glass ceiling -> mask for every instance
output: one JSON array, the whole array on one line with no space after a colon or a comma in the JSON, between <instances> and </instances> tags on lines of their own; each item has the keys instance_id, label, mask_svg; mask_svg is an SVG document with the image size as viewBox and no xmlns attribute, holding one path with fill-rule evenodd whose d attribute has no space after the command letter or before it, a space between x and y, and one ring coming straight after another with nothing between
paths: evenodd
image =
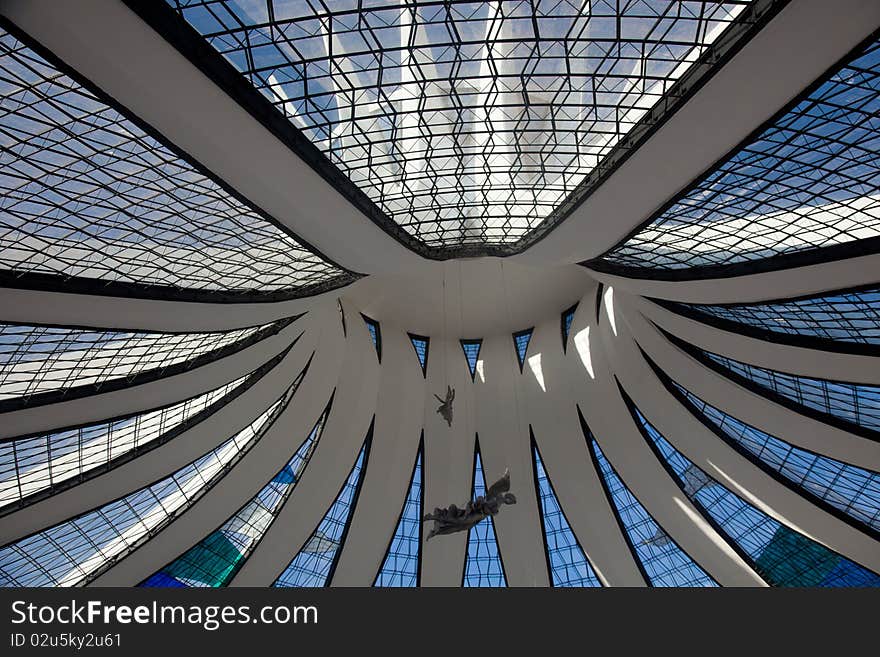
<instances>
[{"instance_id":1,"label":"glass ceiling","mask_svg":"<svg viewBox=\"0 0 880 657\"><path fill-rule=\"evenodd\" d=\"M817 348L856 351L857 347L865 345L865 353L876 353L868 350L880 346L880 286L873 285L868 287L793 299L786 299L757 303L713 305L664 303L680 312L693 312L700 321L715 321L723 328L740 332L749 331L763 338L777 341L789 337L789 343L798 344L797 338L808 338Z\"/></svg>"},{"instance_id":2,"label":"glass ceiling","mask_svg":"<svg viewBox=\"0 0 880 657\"><path fill-rule=\"evenodd\" d=\"M292 386L271 407L248 425L213 450L161 480L91 511L5 546L0 551L0 586L70 586L85 584L172 521L193 504L223 476L230 467L254 446L289 401L292 394Z\"/></svg>"},{"instance_id":3,"label":"glass ceiling","mask_svg":"<svg viewBox=\"0 0 880 657\"><path fill-rule=\"evenodd\" d=\"M172 297L215 301L257 298L288 298L317 292L352 281L352 276L302 245L297 239L144 129L120 107L89 88L0 27L0 278L23 287L33 287L35 279L54 275L49 289L112 292L123 296Z\"/></svg>"},{"instance_id":4,"label":"glass ceiling","mask_svg":"<svg viewBox=\"0 0 880 657\"><path fill-rule=\"evenodd\" d=\"M59 431L0 442L0 513L16 502L32 498L42 491L55 492L65 483L74 485L102 472L102 466L109 466L159 443L166 442L180 434L191 422L211 414L250 385L252 375L247 375L208 392L173 405L146 412Z\"/></svg>"},{"instance_id":5,"label":"glass ceiling","mask_svg":"<svg viewBox=\"0 0 880 657\"><path fill-rule=\"evenodd\" d=\"M327 175L378 222L405 241L431 250L516 243L553 213L719 37L743 13L750 1L567 0L495 2L364 0L167 0L168 4L259 92L297 131L292 143L305 136L337 169L328 175L326 161L311 163ZM357 188L349 192L343 175ZM206 64L216 72L219 62Z\"/></svg>"},{"instance_id":6,"label":"glass ceiling","mask_svg":"<svg viewBox=\"0 0 880 657\"><path fill-rule=\"evenodd\" d=\"M648 272L654 277L695 278L699 276L754 272L757 266L768 269L792 263L795 255L801 264L872 251L880 237L880 159L877 154L880 149L880 40L875 40L853 54L760 133L742 144L729 157L678 197L633 236L590 265L615 271Z\"/></svg>"},{"instance_id":7,"label":"glass ceiling","mask_svg":"<svg viewBox=\"0 0 880 657\"><path fill-rule=\"evenodd\" d=\"M0 411L47 403L121 388L175 374L238 351L269 335L275 334L290 323L292 319L282 319L265 325L217 332L184 333L130 332L108 329L79 329L49 326L37 326L0 323Z\"/></svg>"}]
</instances>

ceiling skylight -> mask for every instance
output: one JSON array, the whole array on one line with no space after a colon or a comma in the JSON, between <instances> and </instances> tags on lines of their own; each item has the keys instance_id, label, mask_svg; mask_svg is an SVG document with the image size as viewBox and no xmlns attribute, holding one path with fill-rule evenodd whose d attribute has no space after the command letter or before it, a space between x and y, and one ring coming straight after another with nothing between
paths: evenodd
<instances>
[{"instance_id":1,"label":"ceiling skylight","mask_svg":"<svg viewBox=\"0 0 880 657\"><path fill-rule=\"evenodd\" d=\"M320 1L210 0L168 0L168 4L300 132L340 172L367 197L371 215L420 246L437 249L510 244L522 239L560 206L749 4L748 0L715 2L575 0L547 2Z\"/></svg>"}]
</instances>

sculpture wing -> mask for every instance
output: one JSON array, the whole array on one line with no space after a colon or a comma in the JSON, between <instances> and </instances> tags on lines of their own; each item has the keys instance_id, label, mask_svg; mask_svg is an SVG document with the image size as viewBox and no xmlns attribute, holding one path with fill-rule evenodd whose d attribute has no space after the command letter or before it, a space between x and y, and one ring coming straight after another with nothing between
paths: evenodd
<instances>
[{"instance_id":1,"label":"sculpture wing","mask_svg":"<svg viewBox=\"0 0 880 657\"><path fill-rule=\"evenodd\" d=\"M510 490L510 480L509 469L506 469L504 475L498 480L490 486L487 492L487 498L497 496Z\"/></svg>"}]
</instances>

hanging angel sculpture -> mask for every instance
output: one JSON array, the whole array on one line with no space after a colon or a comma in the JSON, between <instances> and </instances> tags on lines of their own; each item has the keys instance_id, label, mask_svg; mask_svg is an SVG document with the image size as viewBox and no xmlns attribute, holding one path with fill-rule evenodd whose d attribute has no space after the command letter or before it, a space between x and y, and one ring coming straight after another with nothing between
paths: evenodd
<instances>
[{"instance_id":1,"label":"hanging angel sculpture","mask_svg":"<svg viewBox=\"0 0 880 657\"><path fill-rule=\"evenodd\" d=\"M489 487L486 496L479 496L475 500L467 502L466 506L462 509L453 504L446 508L435 508L433 513L424 514L423 521L433 520L435 524L425 540L429 540L434 536L440 534L449 534L468 530L487 517L495 516L504 504L516 504L516 498L510 491L510 481L509 468L501 478Z\"/></svg>"},{"instance_id":2,"label":"hanging angel sculpture","mask_svg":"<svg viewBox=\"0 0 880 657\"><path fill-rule=\"evenodd\" d=\"M453 409L452 405L455 395L455 390L450 387L452 386L447 386L447 391L445 400L437 395L434 395L437 400L441 403L436 412L441 415L451 429L453 417Z\"/></svg>"}]
</instances>

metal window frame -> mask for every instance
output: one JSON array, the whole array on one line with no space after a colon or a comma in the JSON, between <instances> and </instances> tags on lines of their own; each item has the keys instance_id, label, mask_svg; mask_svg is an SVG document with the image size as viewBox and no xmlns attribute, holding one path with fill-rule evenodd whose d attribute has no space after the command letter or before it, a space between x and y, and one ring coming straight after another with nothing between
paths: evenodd
<instances>
[{"instance_id":1,"label":"metal window frame","mask_svg":"<svg viewBox=\"0 0 880 657\"><path fill-rule=\"evenodd\" d=\"M598 457L591 442L598 441L586 422L578 405L577 410L583 435L588 448L596 475L602 486L607 501L623 536L629 548L633 559L644 579L646 586L653 588L662 588L654 585L650 576L631 538L614 500L608 483L602 472ZM657 521L644 504L629 487L606 455L604 457L611 469L627 491L638 503L652 521L689 560L705 573L708 578L720 587L717 579L686 551L670 533Z\"/></svg>"},{"instance_id":2,"label":"metal window frame","mask_svg":"<svg viewBox=\"0 0 880 657\"><path fill-rule=\"evenodd\" d=\"M465 359L466 366L471 376L472 383L475 379L476 371L483 340L480 337L475 339L461 339L459 340ZM471 345L477 345L477 351L473 370L472 370L468 361L468 354L465 347Z\"/></svg>"},{"instance_id":3,"label":"metal window frame","mask_svg":"<svg viewBox=\"0 0 880 657\"><path fill-rule=\"evenodd\" d=\"M549 584L551 588L571 588L569 587L557 587L554 583L553 570L551 562L549 545L547 539L547 532L545 516L543 509L542 498L539 481L536 455L544 463L534 435L531 423L529 428L532 468L538 513L539 512L542 537ZM580 541L574 531L562 505L558 498L547 468L544 465L544 469L550 492L559 507L562 516L568 526L578 548L583 555L585 560L602 587L606 586L598 575Z\"/></svg>"},{"instance_id":4,"label":"metal window frame","mask_svg":"<svg viewBox=\"0 0 880 657\"><path fill-rule=\"evenodd\" d=\"M634 402L626 393L618 380L617 385L635 424L654 455L682 493L697 509L703 518L749 566L756 575L771 587L776 586L769 582L756 564L756 559L752 558L724 528L716 521L699 500L684 493L681 480L668 461L663 455L636 415ZM786 529L820 545L829 552L855 564L871 573L878 574L872 569L856 560L842 555L828 546L804 534L786 523L776 519L755 506L706 473L683 454L682 457L696 467L730 495ZM657 432L664 440L669 441L655 428ZM676 452L681 452L669 443Z\"/></svg>"},{"instance_id":5,"label":"metal window frame","mask_svg":"<svg viewBox=\"0 0 880 657\"><path fill-rule=\"evenodd\" d=\"M145 444L136 446L125 453L40 490L25 496L0 508L0 518L55 495L108 472L115 468L167 443L206 419L248 390L277 365L289 352L293 343L283 351L246 376L245 380L225 395L202 410ZM1 444L82 428L98 424L105 424L120 421L172 407L182 402L175 402L164 406L110 418L97 422L89 422L28 435L0 439ZM300 375L305 375L315 353L313 353Z\"/></svg>"},{"instance_id":6,"label":"metal window frame","mask_svg":"<svg viewBox=\"0 0 880 657\"><path fill-rule=\"evenodd\" d=\"M375 330L375 342L374 346L377 353L378 360L381 364L382 354L382 347L381 330L379 322L369 317L363 313L359 313L367 325Z\"/></svg>"},{"instance_id":7,"label":"metal window frame","mask_svg":"<svg viewBox=\"0 0 880 657\"><path fill-rule=\"evenodd\" d=\"M874 539L880 541L880 532L851 516L785 476L765 463L752 452L741 445L722 430L680 392L673 380L642 350L642 355L668 392L711 432L740 455L773 479L811 502L824 511ZM802 447L796 449L824 458L831 458ZM795 447L785 441L762 430L757 430L791 447ZM745 422L721 410L724 415L728 415L746 426L752 426Z\"/></svg>"},{"instance_id":8,"label":"metal window frame","mask_svg":"<svg viewBox=\"0 0 880 657\"><path fill-rule=\"evenodd\" d=\"M421 480L419 500L420 511L418 521L418 546L415 589L421 587L422 560L423 546L423 526L425 482L425 476L426 470L424 448L424 429L422 429L415 459L400 511L392 529L390 537L371 587L384 588L392 587L379 587L377 583L382 573L385 563L390 555L397 529L402 521L418 464L421 460Z\"/></svg>"},{"instance_id":9,"label":"metal window frame","mask_svg":"<svg viewBox=\"0 0 880 657\"><path fill-rule=\"evenodd\" d=\"M725 367L703 354L701 349L682 340L654 324L664 337L674 346L699 363L738 385L791 411L869 440L880 442L880 432L826 413L814 408L801 404ZM812 377L807 377L747 363L742 364L798 378L813 378L831 383L855 386L868 384L863 384ZM720 354L720 357L738 362L743 362Z\"/></svg>"},{"instance_id":10,"label":"metal window frame","mask_svg":"<svg viewBox=\"0 0 880 657\"><path fill-rule=\"evenodd\" d=\"M829 352L849 354L880 358L880 344L869 344L830 339L817 336L779 332L763 328L747 323L725 318L702 312L695 306L706 305L721 307L753 307L799 301L803 301L841 294L854 293L880 288L880 282L850 288L831 290L819 293L751 302L707 304L688 304L657 298L649 298L650 301L670 311L721 330L778 344Z\"/></svg>"},{"instance_id":11,"label":"metal window frame","mask_svg":"<svg viewBox=\"0 0 880 657\"><path fill-rule=\"evenodd\" d=\"M78 580L75 586L84 587L148 542L193 507L198 501L212 490L223 478L234 467L259 443L280 415L288 406L294 396L292 386L287 388L282 396L268 406L267 410L278 401L282 402L264 423L258 434L254 437L225 465L219 469L205 487L184 504L133 543L130 547L107 560L85 577ZM60 525L76 520L121 500L136 492L150 487L176 474L176 471L154 480L137 489L79 513L49 527L34 531L1 545L0 549L7 547ZM228 440L244 430L260 417L262 413L233 433ZM217 448L213 448L196 458L189 464L182 466L179 470L205 457Z\"/></svg>"},{"instance_id":12,"label":"metal window frame","mask_svg":"<svg viewBox=\"0 0 880 657\"><path fill-rule=\"evenodd\" d=\"M528 348L534 331L534 327L521 330L514 333L512 335L514 349L514 353L519 366L520 373L522 373L528 353ZM525 336L527 336L526 347L520 360L518 339Z\"/></svg>"},{"instance_id":13,"label":"metal window frame","mask_svg":"<svg viewBox=\"0 0 880 657\"><path fill-rule=\"evenodd\" d=\"M423 373L423 378L426 379L430 344L430 337L407 332L407 334L414 349L421 368ZM415 341L424 342L425 360L423 365L415 346Z\"/></svg>"},{"instance_id":14,"label":"metal window frame","mask_svg":"<svg viewBox=\"0 0 880 657\"><path fill-rule=\"evenodd\" d=\"M475 487L478 456L482 474L484 485L487 489L485 472L482 466L482 457L479 442L479 435L475 432L475 437L472 467L472 475L470 491L470 499L475 499ZM483 520L488 520L491 524L498 554L498 558L506 587L482 587L485 588L509 588L509 583L500 543L494 524L494 517L490 517ZM462 563L462 571L460 587L465 588L465 582L467 575L468 553L468 547L470 543L471 532L476 526L476 525L468 530L467 540L465 546L464 557ZM469 588L481 588L479 587L466 587Z\"/></svg>"}]
</instances>

